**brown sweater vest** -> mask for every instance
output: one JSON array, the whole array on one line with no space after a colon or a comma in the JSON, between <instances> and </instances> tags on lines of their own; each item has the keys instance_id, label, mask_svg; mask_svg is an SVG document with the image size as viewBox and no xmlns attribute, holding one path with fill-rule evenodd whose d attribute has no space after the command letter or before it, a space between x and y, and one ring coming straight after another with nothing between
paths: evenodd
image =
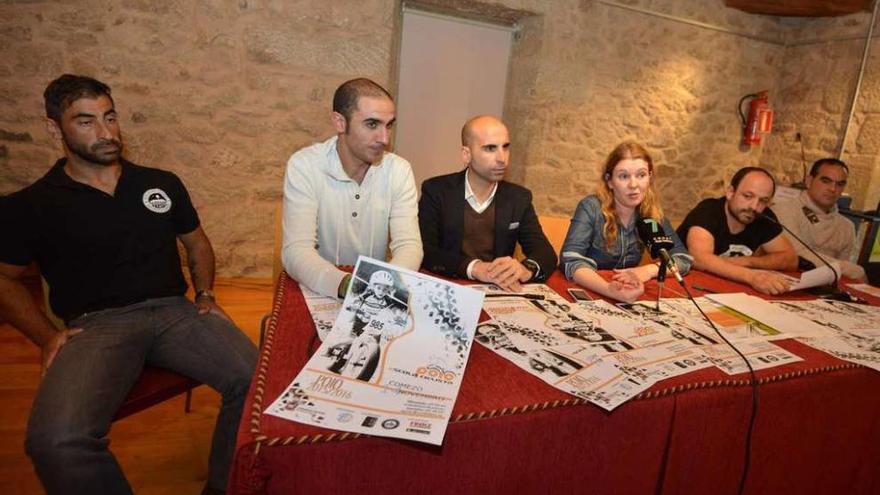
<instances>
[{"instance_id":1,"label":"brown sweater vest","mask_svg":"<svg viewBox=\"0 0 880 495\"><path fill-rule=\"evenodd\" d=\"M495 206L496 202L493 200L489 207L481 213L477 213L469 204L465 204L464 215L462 249L463 254L471 258L476 258L482 261L492 261L495 257L494 247L495 241Z\"/></svg>"}]
</instances>

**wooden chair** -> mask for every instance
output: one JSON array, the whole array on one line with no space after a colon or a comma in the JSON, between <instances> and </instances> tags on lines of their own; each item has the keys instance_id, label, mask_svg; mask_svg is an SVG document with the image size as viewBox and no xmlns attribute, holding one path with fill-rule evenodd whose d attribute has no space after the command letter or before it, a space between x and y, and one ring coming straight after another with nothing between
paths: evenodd
<instances>
[{"instance_id":1,"label":"wooden chair","mask_svg":"<svg viewBox=\"0 0 880 495\"><path fill-rule=\"evenodd\" d=\"M189 413L191 409L192 389L200 385L198 381L166 369L145 365L140 376L130 391L124 402L117 411L113 421L119 420L165 401L185 392L184 414Z\"/></svg>"},{"instance_id":2,"label":"wooden chair","mask_svg":"<svg viewBox=\"0 0 880 495\"><path fill-rule=\"evenodd\" d=\"M561 217L539 216L538 220L545 235L553 248L555 253L559 256L570 223L570 219ZM524 257L521 244L517 243L514 252L514 258L520 259Z\"/></svg>"},{"instance_id":3,"label":"wooden chair","mask_svg":"<svg viewBox=\"0 0 880 495\"><path fill-rule=\"evenodd\" d=\"M570 219L565 217L538 216L538 219L544 232L558 256L560 252L570 225Z\"/></svg>"},{"instance_id":4,"label":"wooden chair","mask_svg":"<svg viewBox=\"0 0 880 495\"><path fill-rule=\"evenodd\" d=\"M138 379L132 387L127 397L114 416L114 421L119 420L184 393L186 394L184 412L188 414L191 408L192 389L200 385L198 381L172 371L152 366L145 366ZM48 302L48 287L44 278L42 281L42 289L44 308L49 319L59 328L65 328L65 323L52 312Z\"/></svg>"}]
</instances>

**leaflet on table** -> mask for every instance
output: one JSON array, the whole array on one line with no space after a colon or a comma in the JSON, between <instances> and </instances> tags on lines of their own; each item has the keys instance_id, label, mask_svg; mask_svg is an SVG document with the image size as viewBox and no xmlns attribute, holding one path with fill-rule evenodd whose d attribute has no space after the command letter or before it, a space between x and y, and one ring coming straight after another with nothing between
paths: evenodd
<instances>
[{"instance_id":1,"label":"leaflet on table","mask_svg":"<svg viewBox=\"0 0 880 495\"><path fill-rule=\"evenodd\" d=\"M516 325L494 320L489 320L478 324L476 331L475 340L512 362L519 367L533 375L547 382L552 384L560 378L570 375L583 368L583 366L599 359L602 353L582 345L563 345L535 346L527 339L523 339L521 334L522 328Z\"/></svg>"},{"instance_id":2,"label":"leaflet on table","mask_svg":"<svg viewBox=\"0 0 880 495\"><path fill-rule=\"evenodd\" d=\"M689 331L687 339L696 345L701 345L698 350L706 354L718 368L729 374L735 374L748 370L742 358L716 334L714 330L702 320L695 320L689 316L669 309L668 300L664 300L659 311L650 303L643 301L631 304L619 302L619 306L639 314L660 324L668 325L674 333ZM756 336L743 339L738 339L734 345L748 358L754 369L763 369L802 360L797 356L768 342L766 336Z\"/></svg>"},{"instance_id":3,"label":"leaflet on table","mask_svg":"<svg viewBox=\"0 0 880 495\"><path fill-rule=\"evenodd\" d=\"M676 344L656 346L602 356L599 360L586 366L571 376L564 378L554 385L558 388L579 397L584 398L610 411L640 393L659 381L693 371L712 366L712 362L697 347L686 347L681 343Z\"/></svg>"},{"instance_id":4,"label":"leaflet on table","mask_svg":"<svg viewBox=\"0 0 880 495\"><path fill-rule=\"evenodd\" d=\"M477 325L476 340L509 360L519 367L556 388L594 403L607 410L615 408L660 380L712 365L708 359L687 341L669 342L658 346L630 350L609 354L605 351L578 344L526 349L517 347L514 342L519 329L510 324L494 320L490 320Z\"/></svg>"},{"instance_id":5,"label":"leaflet on table","mask_svg":"<svg viewBox=\"0 0 880 495\"><path fill-rule=\"evenodd\" d=\"M558 296L541 299L519 297L504 297L486 298L483 308L491 318L504 324L514 345L520 349L527 350L564 345L582 345L608 353L634 349L637 345L611 333L609 325L614 326L618 332L630 335L637 335L638 331L634 327L639 326L639 322L633 319L627 320L628 314L603 301L592 301L598 309L591 314L584 311L584 305L572 305ZM641 333L652 335L657 332L652 329Z\"/></svg>"},{"instance_id":6,"label":"leaflet on table","mask_svg":"<svg viewBox=\"0 0 880 495\"><path fill-rule=\"evenodd\" d=\"M878 371L880 371L880 341L875 339L857 340L844 340L834 337L823 337L815 338L806 337L798 339L810 346L823 351L840 359L862 365Z\"/></svg>"},{"instance_id":7,"label":"leaflet on table","mask_svg":"<svg viewBox=\"0 0 880 495\"><path fill-rule=\"evenodd\" d=\"M711 365L707 358L687 348L715 342L685 328L678 330L670 327L671 317L664 324L640 317L641 306L621 309L603 300L587 301L573 306L547 288L541 290L542 298L500 295L485 300L484 309L493 319L478 326L476 339L521 368L563 391L585 398L608 410L646 389L658 380L684 372ZM644 363L638 374L635 363ZM529 295L534 295L539 291L532 289Z\"/></svg>"},{"instance_id":8,"label":"leaflet on table","mask_svg":"<svg viewBox=\"0 0 880 495\"><path fill-rule=\"evenodd\" d=\"M361 256L355 266L353 280L333 327L322 344L289 386L265 411L269 414L308 424L352 432L407 439L441 445L469 355L484 295L472 289Z\"/></svg>"},{"instance_id":9,"label":"leaflet on table","mask_svg":"<svg viewBox=\"0 0 880 495\"><path fill-rule=\"evenodd\" d=\"M664 301L658 310L653 302L643 301L638 301L634 303L618 303L617 306L637 316L669 329L671 336L677 339L690 341L693 345L709 345L722 342L721 338L716 335L714 330L705 321L702 317L696 319L688 314L677 311Z\"/></svg>"},{"instance_id":10,"label":"leaflet on table","mask_svg":"<svg viewBox=\"0 0 880 495\"><path fill-rule=\"evenodd\" d=\"M321 295L301 285L301 289L316 329L319 339L323 341L335 322L343 303L336 298Z\"/></svg>"},{"instance_id":11,"label":"leaflet on table","mask_svg":"<svg viewBox=\"0 0 880 495\"><path fill-rule=\"evenodd\" d=\"M787 276L791 282L788 290L791 291L810 288L833 283L840 278L841 270L838 263L832 262L830 264L834 271L827 266L823 265L808 271L800 274L800 277L795 277Z\"/></svg>"},{"instance_id":12,"label":"leaflet on table","mask_svg":"<svg viewBox=\"0 0 880 495\"><path fill-rule=\"evenodd\" d=\"M740 356L726 344L695 346L686 340L610 354L590 352L583 346L562 346L526 351L516 348L506 336L504 324L491 320L478 325L476 339L518 366L558 389L590 401L609 411L661 380L714 365L729 375L747 371L747 367ZM802 359L759 336L735 341L735 345L747 358L754 369L759 370L799 361Z\"/></svg>"},{"instance_id":13,"label":"leaflet on table","mask_svg":"<svg viewBox=\"0 0 880 495\"><path fill-rule=\"evenodd\" d=\"M660 302L662 310L690 317L690 321L699 328L707 328L706 335L714 335L714 330L705 323L705 319L695 305L694 301L698 305L721 333L728 339L738 339L761 336L771 340L789 338L777 329L756 320L741 312L703 296L695 298L693 302L688 299L664 299Z\"/></svg>"},{"instance_id":14,"label":"leaflet on table","mask_svg":"<svg viewBox=\"0 0 880 495\"><path fill-rule=\"evenodd\" d=\"M484 309L493 318L477 326L476 340L528 372L559 389L590 401L610 410L649 387L658 380L714 365L729 373L738 373L747 369L740 357L717 337L690 302L686 301L696 315L684 310L687 306L676 300L664 300L659 311L649 302L613 305L601 300L571 305L553 294L545 293L542 298L500 295L485 300ZM753 337L740 345L757 369L794 362L800 358L766 341L766 335L777 335L776 331L723 306L704 299L702 305L727 331L744 338Z\"/></svg>"},{"instance_id":15,"label":"leaflet on table","mask_svg":"<svg viewBox=\"0 0 880 495\"><path fill-rule=\"evenodd\" d=\"M487 300L499 297L505 298L542 299L552 300L561 304L567 304L567 301L551 288L544 284L531 283L522 285L522 290L519 292L513 292L507 291L493 284L472 284L467 287L483 292L486 296Z\"/></svg>"},{"instance_id":16,"label":"leaflet on table","mask_svg":"<svg viewBox=\"0 0 880 495\"><path fill-rule=\"evenodd\" d=\"M830 331L829 335L844 332L852 333L863 337L880 338L880 308L876 307L831 300L816 299L807 301L772 301L773 305L795 315L808 319Z\"/></svg>"},{"instance_id":17,"label":"leaflet on table","mask_svg":"<svg viewBox=\"0 0 880 495\"><path fill-rule=\"evenodd\" d=\"M807 318L829 330L832 335L814 338L804 337L799 338L801 341L841 359L860 364L880 371L880 308L826 300L813 300L809 301L773 301L775 306L795 315Z\"/></svg>"},{"instance_id":18,"label":"leaflet on table","mask_svg":"<svg viewBox=\"0 0 880 495\"><path fill-rule=\"evenodd\" d=\"M818 324L808 319L792 314L778 311L778 307L770 302L755 296L742 293L735 293L731 294L710 294L705 297L748 316L753 319L775 329L790 337L797 337L806 336L819 337L831 335L827 327Z\"/></svg>"},{"instance_id":19,"label":"leaflet on table","mask_svg":"<svg viewBox=\"0 0 880 495\"><path fill-rule=\"evenodd\" d=\"M637 348L648 347L678 340L678 336L673 336L669 327L658 324L652 320L643 318L640 314L622 309L604 300L594 300L581 303L572 309L572 314L581 319L594 322L594 326L606 329L609 333Z\"/></svg>"},{"instance_id":20,"label":"leaflet on table","mask_svg":"<svg viewBox=\"0 0 880 495\"><path fill-rule=\"evenodd\" d=\"M746 357L754 370L764 369L800 361L802 358L774 344L761 336L735 340L732 344ZM726 373L732 375L747 372L748 368L740 355L735 352L728 344L717 344L710 346L704 346L699 349L710 359L713 364Z\"/></svg>"}]
</instances>

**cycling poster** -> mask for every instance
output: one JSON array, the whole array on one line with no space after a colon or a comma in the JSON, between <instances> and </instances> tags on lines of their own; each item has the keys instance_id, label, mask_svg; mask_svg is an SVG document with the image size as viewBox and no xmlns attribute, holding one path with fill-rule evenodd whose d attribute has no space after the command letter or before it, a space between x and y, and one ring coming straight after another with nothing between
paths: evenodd
<instances>
[{"instance_id":1,"label":"cycling poster","mask_svg":"<svg viewBox=\"0 0 880 495\"><path fill-rule=\"evenodd\" d=\"M316 329L317 335L322 342L332 328L337 317L342 304L337 298L333 297L324 296L316 292L312 291L304 286L300 286L303 295Z\"/></svg>"},{"instance_id":2,"label":"cycling poster","mask_svg":"<svg viewBox=\"0 0 880 495\"><path fill-rule=\"evenodd\" d=\"M437 445L441 444L462 379L482 306L484 294L472 289L365 257L360 257L353 272L352 282L333 326L319 348L284 392L267 408L266 413L302 423L351 432L414 440Z\"/></svg>"}]
</instances>

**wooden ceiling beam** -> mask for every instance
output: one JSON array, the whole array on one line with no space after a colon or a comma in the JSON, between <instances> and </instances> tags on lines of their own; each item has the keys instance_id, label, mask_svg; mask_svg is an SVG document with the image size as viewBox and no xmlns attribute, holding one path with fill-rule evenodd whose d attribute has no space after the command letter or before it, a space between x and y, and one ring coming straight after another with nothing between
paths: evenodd
<instances>
[{"instance_id":1,"label":"wooden ceiling beam","mask_svg":"<svg viewBox=\"0 0 880 495\"><path fill-rule=\"evenodd\" d=\"M838 16L871 10L873 0L725 0L725 4L729 7L738 9L749 13L780 16L821 17Z\"/></svg>"}]
</instances>

